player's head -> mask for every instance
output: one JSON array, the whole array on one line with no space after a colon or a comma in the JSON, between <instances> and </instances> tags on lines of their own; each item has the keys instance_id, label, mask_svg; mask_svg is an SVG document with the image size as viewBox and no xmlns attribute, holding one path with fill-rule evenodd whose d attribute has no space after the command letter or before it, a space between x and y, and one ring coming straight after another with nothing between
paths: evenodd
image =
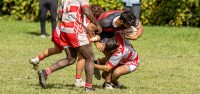
<instances>
[{"instance_id":1,"label":"player's head","mask_svg":"<svg viewBox=\"0 0 200 94\"><path fill-rule=\"evenodd\" d=\"M116 51L119 46L119 44L117 40L115 39L117 38L112 38L108 39L107 37L107 40L104 40L105 45L105 49L104 50L108 52L111 52L112 53Z\"/></svg>"},{"instance_id":2,"label":"player's head","mask_svg":"<svg viewBox=\"0 0 200 94\"><path fill-rule=\"evenodd\" d=\"M104 10L100 5L96 4L92 4L90 7L94 16L94 17L98 18L104 11Z\"/></svg>"},{"instance_id":3,"label":"player's head","mask_svg":"<svg viewBox=\"0 0 200 94\"><path fill-rule=\"evenodd\" d=\"M121 14L119 19L122 20L123 24L125 27L136 26L136 16L130 11L125 11Z\"/></svg>"}]
</instances>

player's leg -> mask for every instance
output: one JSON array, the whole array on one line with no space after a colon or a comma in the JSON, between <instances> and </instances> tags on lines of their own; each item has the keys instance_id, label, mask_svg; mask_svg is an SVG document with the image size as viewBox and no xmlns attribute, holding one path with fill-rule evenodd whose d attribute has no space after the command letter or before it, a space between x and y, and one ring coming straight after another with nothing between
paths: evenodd
<instances>
[{"instance_id":1,"label":"player's leg","mask_svg":"<svg viewBox=\"0 0 200 94\"><path fill-rule=\"evenodd\" d=\"M112 54L109 53L105 51L103 52L105 56L106 57L100 58L99 59L94 61L95 64L105 65L111 56ZM100 80L101 78L100 70L99 70L95 68L94 69L94 74L97 79ZM102 74L103 74L103 73L102 72ZM102 76L103 78L103 75ZM105 79L105 78L104 77L104 79Z\"/></svg>"},{"instance_id":2,"label":"player's leg","mask_svg":"<svg viewBox=\"0 0 200 94\"><path fill-rule=\"evenodd\" d=\"M55 28L52 36L52 40L54 43L54 48L50 48L45 50L42 54L39 55L35 58L29 60L30 64L32 64L34 67L34 69L37 69L38 67L39 62L45 58L52 55L61 53L63 49L63 48L60 44L60 33L59 35L60 31L59 27L60 26L56 27L56 30Z\"/></svg>"},{"instance_id":3,"label":"player's leg","mask_svg":"<svg viewBox=\"0 0 200 94\"><path fill-rule=\"evenodd\" d=\"M130 11L130 6L127 6L126 3L123 3L124 7L125 12L126 11Z\"/></svg>"},{"instance_id":4,"label":"player's leg","mask_svg":"<svg viewBox=\"0 0 200 94\"><path fill-rule=\"evenodd\" d=\"M47 1L45 0L40 0L39 5L39 9L40 21L41 33L41 37L45 37L46 35L46 23L45 20L46 22L46 17L48 9L46 5Z\"/></svg>"},{"instance_id":5,"label":"player's leg","mask_svg":"<svg viewBox=\"0 0 200 94\"><path fill-rule=\"evenodd\" d=\"M112 78L111 80L112 72L113 71L107 72L104 71L102 74L102 76L105 80L105 82L104 82L102 87L104 88L102 89L114 89L111 83Z\"/></svg>"},{"instance_id":6,"label":"player's leg","mask_svg":"<svg viewBox=\"0 0 200 94\"><path fill-rule=\"evenodd\" d=\"M112 82L115 86L117 88L125 88L123 85L118 82L118 80L120 77L120 76L128 74L135 71L137 68L137 66L131 65L120 65L122 66L117 66L119 67L115 68L112 74Z\"/></svg>"},{"instance_id":7,"label":"player's leg","mask_svg":"<svg viewBox=\"0 0 200 94\"><path fill-rule=\"evenodd\" d=\"M93 66L94 59L94 55L93 51L92 46L91 44L87 44L87 45L82 46L78 48L78 50L80 53L85 59L85 67L86 81L85 88L88 89L92 89L92 81L94 70L94 64Z\"/></svg>"},{"instance_id":8,"label":"player's leg","mask_svg":"<svg viewBox=\"0 0 200 94\"><path fill-rule=\"evenodd\" d=\"M46 58L47 57L52 55L61 53L62 51L62 49L55 45L54 44L54 48L50 48L46 49L43 53L39 55L35 58L29 60L29 63L33 65L33 68L37 70L39 62Z\"/></svg>"},{"instance_id":9,"label":"player's leg","mask_svg":"<svg viewBox=\"0 0 200 94\"><path fill-rule=\"evenodd\" d=\"M75 86L78 87L84 87L85 85L85 83L82 79L82 73L85 66L85 60L82 56L82 54L81 56L79 52L78 54L76 66L76 74L75 79L76 77Z\"/></svg>"},{"instance_id":10,"label":"player's leg","mask_svg":"<svg viewBox=\"0 0 200 94\"><path fill-rule=\"evenodd\" d=\"M66 55L67 57L63 59L58 60L58 61L45 69L38 71L39 78L39 82L41 86L45 88L46 86L46 80L49 75L54 72L65 67L75 63L77 55L77 53L76 49L72 48L66 48L64 49L66 53Z\"/></svg>"},{"instance_id":11,"label":"player's leg","mask_svg":"<svg viewBox=\"0 0 200 94\"><path fill-rule=\"evenodd\" d=\"M49 5L50 7L51 20L52 26L52 33L55 28L57 24L57 19L56 21L57 17L57 12L58 4L58 0L51 0Z\"/></svg>"},{"instance_id":12,"label":"player's leg","mask_svg":"<svg viewBox=\"0 0 200 94\"><path fill-rule=\"evenodd\" d=\"M139 21L140 17L141 4L133 4L131 8L130 8L132 12L133 14L134 12L134 14Z\"/></svg>"},{"instance_id":13,"label":"player's leg","mask_svg":"<svg viewBox=\"0 0 200 94\"><path fill-rule=\"evenodd\" d=\"M105 80L105 82L103 84L103 88L106 89L114 89L111 84L111 82L112 70L109 72L105 72L105 70L102 74L102 76ZM103 52L104 54L106 56L100 59L99 60L99 64L101 65L105 65L111 56L112 54L109 53L105 51Z\"/></svg>"}]
</instances>

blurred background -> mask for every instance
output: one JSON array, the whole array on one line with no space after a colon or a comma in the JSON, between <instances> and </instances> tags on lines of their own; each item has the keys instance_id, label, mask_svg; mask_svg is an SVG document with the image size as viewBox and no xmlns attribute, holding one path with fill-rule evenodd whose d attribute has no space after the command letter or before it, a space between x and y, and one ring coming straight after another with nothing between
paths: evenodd
<instances>
[{"instance_id":1,"label":"blurred background","mask_svg":"<svg viewBox=\"0 0 200 94\"><path fill-rule=\"evenodd\" d=\"M150 25L169 26L185 26L200 27L200 0L143 0L141 6L141 15L140 19L144 26L145 25ZM39 0L1 0L0 3L0 19L11 19L18 20L35 21L39 21L39 8L38 3L39 5ZM90 0L90 4L98 4L102 6L106 11L111 10L121 10L124 8L121 0ZM61 0L59 0L60 3Z\"/></svg>"}]
</instances>

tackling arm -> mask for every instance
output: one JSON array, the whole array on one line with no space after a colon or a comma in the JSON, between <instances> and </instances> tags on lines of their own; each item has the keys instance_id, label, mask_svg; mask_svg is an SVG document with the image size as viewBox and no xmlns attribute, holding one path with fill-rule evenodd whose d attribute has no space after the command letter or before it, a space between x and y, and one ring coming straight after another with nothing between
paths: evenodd
<instances>
[{"instance_id":1,"label":"tackling arm","mask_svg":"<svg viewBox=\"0 0 200 94\"><path fill-rule=\"evenodd\" d=\"M143 33L143 27L140 21L139 24L136 28L136 31L133 30L135 29L131 29L134 31L127 32L129 33L125 32L124 33L125 38L132 40L135 40L139 38Z\"/></svg>"},{"instance_id":2,"label":"tackling arm","mask_svg":"<svg viewBox=\"0 0 200 94\"><path fill-rule=\"evenodd\" d=\"M92 13L91 9L89 7L85 7L84 9L83 7L83 11L84 13L91 22L97 27L98 31L97 33L99 34L103 31L102 30L101 26L100 26L95 18Z\"/></svg>"},{"instance_id":3,"label":"tackling arm","mask_svg":"<svg viewBox=\"0 0 200 94\"><path fill-rule=\"evenodd\" d=\"M109 64L103 65L94 64L94 67L100 70L108 72L112 70L112 68Z\"/></svg>"}]
</instances>

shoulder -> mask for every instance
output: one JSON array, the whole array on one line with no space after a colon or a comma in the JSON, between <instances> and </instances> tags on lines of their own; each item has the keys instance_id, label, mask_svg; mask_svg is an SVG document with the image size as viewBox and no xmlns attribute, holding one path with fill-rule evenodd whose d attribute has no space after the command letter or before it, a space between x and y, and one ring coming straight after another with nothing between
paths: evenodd
<instances>
[{"instance_id":1,"label":"shoulder","mask_svg":"<svg viewBox=\"0 0 200 94\"><path fill-rule=\"evenodd\" d=\"M106 28L112 26L112 20L105 18L99 20L99 24L100 24L102 28Z\"/></svg>"}]
</instances>

